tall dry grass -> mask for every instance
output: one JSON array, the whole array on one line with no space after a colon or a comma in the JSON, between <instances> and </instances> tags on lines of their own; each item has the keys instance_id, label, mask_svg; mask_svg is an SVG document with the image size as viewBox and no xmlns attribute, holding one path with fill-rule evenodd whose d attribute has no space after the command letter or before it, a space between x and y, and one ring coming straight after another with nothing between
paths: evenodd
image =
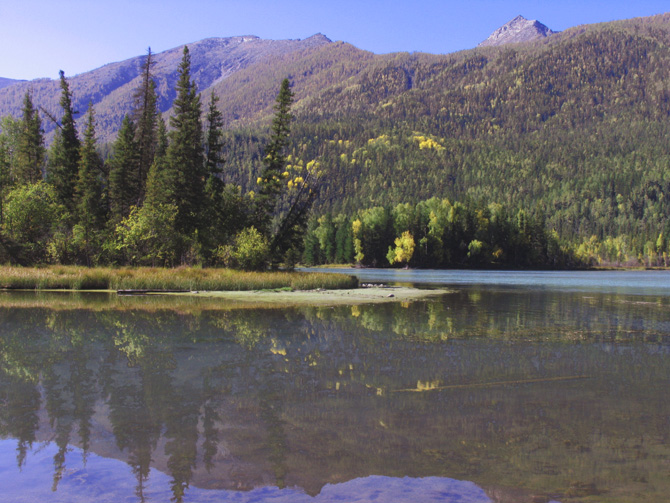
<instances>
[{"instance_id":1,"label":"tall dry grass","mask_svg":"<svg viewBox=\"0 0 670 503\"><path fill-rule=\"evenodd\" d=\"M40 290L53 289L78 290L119 290L124 289L147 290L174 290L233 291L290 288L294 290L331 289L355 288L358 284L357 279L351 276L328 273L277 272L248 272L225 269L209 269L182 267L174 269L156 268L90 268L74 266L56 266L32 268L6 266L0 268L0 288Z\"/></svg>"}]
</instances>

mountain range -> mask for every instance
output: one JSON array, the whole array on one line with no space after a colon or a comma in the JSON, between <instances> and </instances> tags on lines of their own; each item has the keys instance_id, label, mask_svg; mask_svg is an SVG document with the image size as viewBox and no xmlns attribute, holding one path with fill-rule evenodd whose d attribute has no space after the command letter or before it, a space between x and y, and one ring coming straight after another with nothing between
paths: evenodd
<instances>
[{"instance_id":1,"label":"mountain range","mask_svg":"<svg viewBox=\"0 0 670 503\"><path fill-rule=\"evenodd\" d=\"M205 101L213 91L222 97L221 104L227 127L233 127L251 124L269 116L279 81L287 75L291 78L298 106L306 106L311 99L349 80L358 78L371 68L391 64L404 54L376 55L342 42L333 42L321 33L303 40L265 40L255 36L240 36L224 38L211 38L188 44L192 59L192 76ZM76 110L83 114L90 102L96 109L99 141L106 142L113 140L123 118L132 108L134 90L139 86L142 56L108 64L100 68L68 78ZM52 117L59 117L60 89L58 79L40 79L25 81L0 78L0 117L7 115L19 116L25 91L32 90L34 102ZM497 47L515 44L527 45L557 34L539 22L518 16L491 34L478 48ZM155 60L154 77L157 84L160 111L168 114L175 96L176 74L182 51L181 46L154 55ZM467 57L472 50L455 55L419 56L447 66L453 61ZM56 125L45 117L43 124L49 143Z\"/></svg>"},{"instance_id":2,"label":"mountain range","mask_svg":"<svg viewBox=\"0 0 670 503\"><path fill-rule=\"evenodd\" d=\"M399 53L377 55L318 34L304 40L270 41L251 36L210 39L190 44L193 76L206 104L211 92L219 95L229 142L226 157L227 180L252 191L275 98L282 78L290 78L295 94L293 131L295 156L306 161L318 158L329 177L317 204L320 211L349 212L376 205L415 202L435 196L461 200L499 202L513 208L541 209L548 227L569 238L626 234L645 243L665 231L670 209L670 14L576 27L555 33L540 23L517 17L476 48L451 54ZM89 101L95 105L100 143L112 140L124 114L130 110L142 57L138 57L69 78L77 109L83 113ZM59 117L59 82L44 79L27 82L11 82L0 89L0 115L19 115L24 92L32 87L35 103ZM161 111L169 115L182 47L154 55ZM55 127L44 119L45 130Z\"/></svg>"},{"instance_id":3,"label":"mountain range","mask_svg":"<svg viewBox=\"0 0 670 503\"><path fill-rule=\"evenodd\" d=\"M247 68L279 60L292 53L307 53L332 42L320 33L304 40L265 40L255 36L242 36L223 38L211 38L188 44L192 60L192 77L201 92L216 87L227 78ZM75 109L82 113L86 111L89 102L93 103L97 116L99 139L103 141L112 141L125 114L132 109L134 92L140 81L140 69L144 56L140 56L120 62L110 63L98 69L68 78L74 101ZM28 81L15 81L0 78L0 116L11 115L19 117L24 93L31 88L35 104L56 117L60 116L59 104L60 94L59 80L39 79ZM177 69L182 56L182 46L153 55L156 63L154 73L159 99L159 109L164 112L170 109L175 96L175 85L177 78ZM56 125L46 119L43 125L49 137Z\"/></svg>"},{"instance_id":4,"label":"mountain range","mask_svg":"<svg viewBox=\"0 0 670 503\"><path fill-rule=\"evenodd\" d=\"M223 97L222 106L227 125L231 127L255 122L269 116L279 82L286 74L290 75L299 102L358 74L371 64L382 63L395 55L376 55L342 42L334 42L320 33L303 40L267 40L254 36L239 36L223 38L211 38L188 44L192 59L192 76L205 100L213 92ZM90 101L96 109L99 141L106 142L113 140L123 118L132 108L134 90L139 86L141 65L144 55L108 65L68 78L76 109L83 115ZM37 79L28 81L0 78L0 117L7 115L20 116L23 97L28 88L32 90L34 102L52 117L59 117L60 89L58 79ZM556 33L537 21L531 21L519 16L497 30L479 46L497 46L527 42L543 38ZM182 51L181 46L154 55L156 63L154 70L161 112L169 113L175 94L174 87ZM43 125L49 143L56 126L52 120L45 118Z\"/></svg>"}]
</instances>

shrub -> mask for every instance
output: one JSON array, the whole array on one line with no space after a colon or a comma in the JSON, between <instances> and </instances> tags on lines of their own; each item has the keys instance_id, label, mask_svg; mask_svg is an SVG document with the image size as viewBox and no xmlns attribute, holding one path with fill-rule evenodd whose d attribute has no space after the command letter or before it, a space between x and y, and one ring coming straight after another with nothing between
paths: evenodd
<instances>
[{"instance_id":1,"label":"shrub","mask_svg":"<svg viewBox=\"0 0 670 503\"><path fill-rule=\"evenodd\" d=\"M7 194L3 210L3 230L10 239L18 243L22 243L28 257L32 262L40 262L45 259L48 242L54 230L60 222L63 216L63 208L58 203L54 189L45 182L41 181L34 184L20 185Z\"/></svg>"},{"instance_id":2,"label":"shrub","mask_svg":"<svg viewBox=\"0 0 670 503\"><path fill-rule=\"evenodd\" d=\"M249 227L241 231L236 235L232 252L232 259L234 266L245 270L261 270L266 268L270 255L269 243L265 237L254 227Z\"/></svg>"}]
</instances>

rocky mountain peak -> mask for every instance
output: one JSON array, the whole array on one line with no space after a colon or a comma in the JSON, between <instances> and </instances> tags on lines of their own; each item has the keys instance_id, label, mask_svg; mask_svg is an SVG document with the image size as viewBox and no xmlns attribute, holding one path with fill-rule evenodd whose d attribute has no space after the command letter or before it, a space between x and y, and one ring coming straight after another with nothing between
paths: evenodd
<instances>
[{"instance_id":1,"label":"rocky mountain peak","mask_svg":"<svg viewBox=\"0 0 670 503\"><path fill-rule=\"evenodd\" d=\"M496 30L484 41L479 44L478 47L497 46L514 43L520 43L534 40L544 38L556 33L545 25L536 20L529 20L520 15Z\"/></svg>"},{"instance_id":2,"label":"rocky mountain peak","mask_svg":"<svg viewBox=\"0 0 670 503\"><path fill-rule=\"evenodd\" d=\"M328 38L328 37L321 33L317 33L313 35L304 40L309 41L316 43L330 43L333 41L332 40Z\"/></svg>"}]
</instances>

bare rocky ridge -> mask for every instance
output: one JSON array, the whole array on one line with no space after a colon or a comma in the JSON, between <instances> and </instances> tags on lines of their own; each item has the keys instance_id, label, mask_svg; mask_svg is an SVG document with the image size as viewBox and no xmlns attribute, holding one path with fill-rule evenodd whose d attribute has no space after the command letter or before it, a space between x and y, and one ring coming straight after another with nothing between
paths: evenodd
<instances>
[{"instance_id":1,"label":"bare rocky ridge","mask_svg":"<svg viewBox=\"0 0 670 503\"><path fill-rule=\"evenodd\" d=\"M544 38L556 33L543 24L536 20L528 20L522 16L518 16L496 30L484 41L479 44L478 47L499 46L508 44L521 43Z\"/></svg>"}]
</instances>

